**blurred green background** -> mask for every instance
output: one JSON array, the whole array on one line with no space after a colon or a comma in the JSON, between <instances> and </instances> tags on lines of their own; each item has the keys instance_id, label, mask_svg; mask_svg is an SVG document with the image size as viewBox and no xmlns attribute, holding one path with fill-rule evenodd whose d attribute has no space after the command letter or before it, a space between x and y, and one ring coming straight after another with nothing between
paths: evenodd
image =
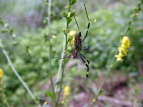
<instances>
[{"instance_id":1,"label":"blurred green background","mask_svg":"<svg viewBox=\"0 0 143 107\"><path fill-rule=\"evenodd\" d=\"M9 34L5 33L0 33L0 40L1 38L5 48L8 52L13 63L18 72L24 80L28 85L37 99L46 98L45 92L51 88L49 81L49 77L48 72L49 68L48 51L48 43L45 39L44 33L48 33L49 31L47 24L43 23L44 18L48 17L48 8L44 5L46 1L42 0L10 0L0 0L0 14L1 20L6 23L13 28L17 39L21 45L16 43ZM88 22L83 5L85 2L87 9L88 13L91 23L88 36L85 41L84 45L88 44L88 49L84 50L81 52L90 62L90 73L89 78L87 82L89 87L92 88L91 83L98 83L102 79L111 63L118 45L120 38L120 34L125 31L126 28L131 15L134 13L134 9L138 1L139 0L89 0L79 0L72 9L76 11L76 16L77 20L82 32L82 35L85 35L86 29ZM143 42L143 12L140 12L137 18L132 22L131 29L126 36L129 36L131 42L131 46L129 49L128 55L125 57L123 62L116 64L116 65L111 73L111 78L117 79L123 76L128 88L134 88L138 87L139 95L143 95L143 88L140 84L143 80L143 48L142 50ZM34 104L31 100L29 95L23 87L21 83L13 73L7 62L0 48L0 66L4 71L4 76L3 80L6 87L5 91L7 96L8 102L14 107L20 107L21 105L29 107L33 107ZM53 0L51 10L51 23L50 36L55 35L58 37L56 38L51 38L52 46L53 50L52 57L60 57L61 55L64 38L64 34L62 30L66 24L66 20L61 16L63 11L65 11L64 7L67 5L67 1L63 0ZM86 66L79 61L75 62L70 59L66 65L66 69L64 86L69 85L74 89L78 89L77 84L72 84L76 81L81 81L82 84L85 84L84 80L75 80L69 77L69 75L75 76L79 76L84 77L86 73ZM57 77L58 68L60 59L56 58L52 58L52 70L54 74L53 79L55 81ZM78 31L74 19L70 25L70 30L74 30ZM29 52L32 57L28 56L26 52L24 47L29 47ZM132 101L130 94L126 98L127 100ZM4 30L4 27L0 26L0 30ZM110 107L110 103L107 103L107 107ZM6 107L0 102L3 105L0 107ZM95 18L97 21L94 23ZM77 92L73 91L75 93Z\"/></svg>"}]
</instances>

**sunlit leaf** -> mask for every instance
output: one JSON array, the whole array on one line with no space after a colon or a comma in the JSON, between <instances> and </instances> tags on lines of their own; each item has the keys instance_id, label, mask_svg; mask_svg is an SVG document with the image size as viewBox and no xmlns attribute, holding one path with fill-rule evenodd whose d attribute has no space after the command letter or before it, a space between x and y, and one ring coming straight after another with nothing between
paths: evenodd
<instances>
[{"instance_id":1,"label":"sunlit leaf","mask_svg":"<svg viewBox=\"0 0 143 107\"><path fill-rule=\"evenodd\" d=\"M51 98L51 99L55 100L55 97L53 93L49 91L48 90L45 94Z\"/></svg>"}]
</instances>

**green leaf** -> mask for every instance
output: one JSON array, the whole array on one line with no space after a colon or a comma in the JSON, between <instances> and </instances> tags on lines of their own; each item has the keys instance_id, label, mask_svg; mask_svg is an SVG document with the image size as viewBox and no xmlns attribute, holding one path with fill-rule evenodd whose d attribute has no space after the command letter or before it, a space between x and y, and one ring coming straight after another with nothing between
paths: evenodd
<instances>
[{"instance_id":1,"label":"green leaf","mask_svg":"<svg viewBox=\"0 0 143 107\"><path fill-rule=\"evenodd\" d=\"M78 1L76 0L69 0L69 4L72 5L76 3Z\"/></svg>"},{"instance_id":2,"label":"green leaf","mask_svg":"<svg viewBox=\"0 0 143 107\"><path fill-rule=\"evenodd\" d=\"M4 29L3 28L0 32L3 33L5 33L7 31Z\"/></svg>"},{"instance_id":3,"label":"green leaf","mask_svg":"<svg viewBox=\"0 0 143 107\"><path fill-rule=\"evenodd\" d=\"M70 18L67 18L67 23L69 26L69 24L72 20L71 16Z\"/></svg>"},{"instance_id":4,"label":"green leaf","mask_svg":"<svg viewBox=\"0 0 143 107\"><path fill-rule=\"evenodd\" d=\"M71 12L70 18L71 17L75 16L76 12L75 11Z\"/></svg>"},{"instance_id":5,"label":"green leaf","mask_svg":"<svg viewBox=\"0 0 143 107\"><path fill-rule=\"evenodd\" d=\"M58 103L57 106L63 106L63 104L62 103Z\"/></svg>"},{"instance_id":6,"label":"green leaf","mask_svg":"<svg viewBox=\"0 0 143 107\"><path fill-rule=\"evenodd\" d=\"M63 12L62 16L65 17L67 17L67 12Z\"/></svg>"},{"instance_id":7,"label":"green leaf","mask_svg":"<svg viewBox=\"0 0 143 107\"><path fill-rule=\"evenodd\" d=\"M13 42L12 44L13 46L17 46L19 44L17 42Z\"/></svg>"},{"instance_id":8,"label":"green leaf","mask_svg":"<svg viewBox=\"0 0 143 107\"><path fill-rule=\"evenodd\" d=\"M99 94L100 94L104 91L103 90L104 89L99 90Z\"/></svg>"},{"instance_id":9,"label":"green leaf","mask_svg":"<svg viewBox=\"0 0 143 107\"><path fill-rule=\"evenodd\" d=\"M52 99L55 100L55 96L52 92L48 91L46 91L48 92L44 93Z\"/></svg>"},{"instance_id":10,"label":"green leaf","mask_svg":"<svg viewBox=\"0 0 143 107\"><path fill-rule=\"evenodd\" d=\"M69 42L73 39L72 35L68 40L67 42Z\"/></svg>"},{"instance_id":11,"label":"green leaf","mask_svg":"<svg viewBox=\"0 0 143 107\"><path fill-rule=\"evenodd\" d=\"M3 22L0 18L0 25L3 25Z\"/></svg>"},{"instance_id":12,"label":"green leaf","mask_svg":"<svg viewBox=\"0 0 143 107\"><path fill-rule=\"evenodd\" d=\"M13 28L10 28L10 33L12 36L14 29Z\"/></svg>"}]
</instances>

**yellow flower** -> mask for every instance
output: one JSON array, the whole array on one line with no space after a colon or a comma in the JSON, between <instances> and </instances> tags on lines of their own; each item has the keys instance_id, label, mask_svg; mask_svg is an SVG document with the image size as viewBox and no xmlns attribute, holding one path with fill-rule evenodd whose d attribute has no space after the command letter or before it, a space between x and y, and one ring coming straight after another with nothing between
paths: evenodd
<instances>
[{"instance_id":1,"label":"yellow flower","mask_svg":"<svg viewBox=\"0 0 143 107\"><path fill-rule=\"evenodd\" d=\"M68 51L64 51L65 55L67 52Z\"/></svg>"},{"instance_id":2,"label":"yellow flower","mask_svg":"<svg viewBox=\"0 0 143 107\"><path fill-rule=\"evenodd\" d=\"M44 102L44 105L48 104L46 103L48 102Z\"/></svg>"},{"instance_id":3,"label":"yellow flower","mask_svg":"<svg viewBox=\"0 0 143 107\"><path fill-rule=\"evenodd\" d=\"M3 71L0 67L0 78L4 77L3 76Z\"/></svg>"},{"instance_id":4,"label":"yellow flower","mask_svg":"<svg viewBox=\"0 0 143 107\"><path fill-rule=\"evenodd\" d=\"M64 91L63 95L63 99L61 103L63 104L63 107L67 107L69 100L70 91L70 87L68 86L64 87L64 88L63 92Z\"/></svg>"},{"instance_id":5,"label":"yellow flower","mask_svg":"<svg viewBox=\"0 0 143 107\"><path fill-rule=\"evenodd\" d=\"M65 6L65 9L70 9L72 7L68 6Z\"/></svg>"},{"instance_id":6,"label":"yellow flower","mask_svg":"<svg viewBox=\"0 0 143 107\"><path fill-rule=\"evenodd\" d=\"M70 17L71 13L69 11L68 13L68 17Z\"/></svg>"},{"instance_id":7,"label":"yellow flower","mask_svg":"<svg viewBox=\"0 0 143 107\"><path fill-rule=\"evenodd\" d=\"M67 34L69 35L68 38L68 49L71 50L71 49L74 44L74 37L76 33L76 31L71 31Z\"/></svg>"},{"instance_id":8,"label":"yellow flower","mask_svg":"<svg viewBox=\"0 0 143 107\"><path fill-rule=\"evenodd\" d=\"M64 89L64 97L66 97L70 95L70 87L68 86L67 85Z\"/></svg>"},{"instance_id":9,"label":"yellow flower","mask_svg":"<svg viewBox=\"0 0 143 107\"><path fill-rule=\"evenodd\" d=\"M68 49L71 50L71 48L72 47L68 46Z\"/></svg>"},{"instance_id":10,"label":"yellow flower","mask_svg":"<svg viewBox=\"0 0 143 107\"><path fill-rule=\"evenodd\" d=\"M122 40L122 45L128 48L130 47L130 42L128 37L126 36L124 36Z\"/></svg>"},{"instance_id":11,"label":"yellow flower","mask_svg":"<svg viewBox=\"0 0 143 107\"><path fill-rule=\"evenodd\" d=\"M126 36L124 36L121 41L120 45L118 49L119 53L116 55L115 56L117 61L123 61L122 57L126 56L128 51L128 49L130 46L130 41L128 37Z\"/></svg>"},{"instance_id":12,"label":"yellow flower","mask_svg":"<svg viewBox=\"0 0 143 107\"><path fill-rule=\"evenodd\" d=\"M56 38L58 36L52 35L52 38Z\"/></svg>"},{"instance_id":13,"label":"yellow flower","mask_svg":"<svg viewBox=\"0 0 143 107\"><path fill-rule=\"evenodd\" d=\"M61 103L64 104L64 101L62 99Z\"/></svg>"},{"instance_id":14,"label":"yellow flower","mask_svg":"<svg viewBox=\"0 0 143 107\"><path fill-rule=\"evenodd\" d=\"M122 57L125 56L121 53L117 54L119 55L115 55L117 61L123 61Z\"/></svg>"},{"instance_id":15,"label":"yellow flower","mask_svg":"<svg viewBox=\"0 0 143 107\"><path fill-rule=\"evenodd\" d=\"M76 33L76 31L71 31L67 34L74 37Z\"/></svg>"},{"instance_id":16,"label":"yellow flower","mask_svg":"<svg viewBox=\"0 0 143 107\"><path fill-rule=\"evenodd\" d=\"M94 21L95 24L96 20L96 18Z\"/></svg>"},{"instance_id":17,"label":"yellow flower","mask_svg":"<svg viewBox=\"0 0 143 107\"><path fill-rule=\"evenodd\" d=\"M91 100L94 102L96 102L96 99Z\"/></svg>"}]
</instances>

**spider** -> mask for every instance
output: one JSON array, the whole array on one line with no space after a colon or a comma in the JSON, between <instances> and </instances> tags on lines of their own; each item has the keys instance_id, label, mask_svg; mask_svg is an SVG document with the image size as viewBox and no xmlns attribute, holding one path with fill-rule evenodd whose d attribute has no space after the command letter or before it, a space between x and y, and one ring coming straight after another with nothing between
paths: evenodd
<instances>
[{"instance_id":1,"label":"spider","mask_svg":"<svg viewBox=\"0 0 143 107\"><path fill-rule=\"evenodd\" d=\"M89 65L90 61L86 59L86 57L80 53L82 49L82 45L88 34L88 31L90 27L90 21L88 16L87 11L85 4L84 5L84 6L86 14L88 21L87 30L85 35L83 39L82 40L82 35L78 24L76 19L74 15L74 19L76 23L78 29L78 33L74 35L74 47L75 47L72 53L68 56L64 58L60 58L62 59L69 58L76 59L80 59L85 65L87 69L86 77L84 78L75 78L78 79L83 79L88 78L89 70ZM74 78L76 77L71 77Z\"/></svg>"},{"instance_id":2,"label":"spider","mask_svg":"<svg viewBox=\"0 0 143 107\"><path fill-rule=\"evenodd\" d=\"M82 44L86 38L88 34L88 32L90 25L90 21L88 16L87 11L85 4L84 5L84 6L86 14L88 21L87 30L85 35L83 39L82 40L82 35L78 24L76 19L74 15L74 18L79 31L76 35L75 33L74 40L74 46L75 48L70 56L71 58L71 55L73 59L77 59L80 58L83 63L84 63L87 68L87 70L86 77L84 78L88 78L89 70L89 62L90 64L89 60L87 60L85 56L84 56L80 53L82 49Z\"/></svg>"}]
</instances>

